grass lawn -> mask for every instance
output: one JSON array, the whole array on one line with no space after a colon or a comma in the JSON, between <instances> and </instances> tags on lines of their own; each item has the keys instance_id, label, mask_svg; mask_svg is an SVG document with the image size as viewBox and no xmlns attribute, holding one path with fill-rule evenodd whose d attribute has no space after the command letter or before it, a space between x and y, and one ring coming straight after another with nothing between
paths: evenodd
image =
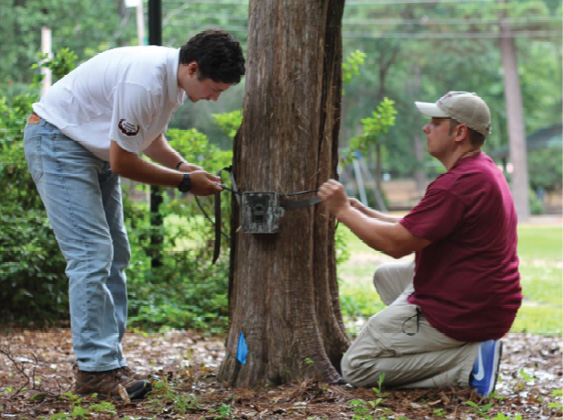
<instances>
[{"instance_id":1,"label":"grass lawn","mask_svg":"<svg viewBox=\"0 0 563 420\"><path fill-rule=\"evenodd\" d=\"M563 289L562 285L563 253L563 230L561 225L541 225L523 224L518 227L519 242L518 247L520 262L521 283L524 297L523 304L519 311L512 329L513 332L527 332L543 334L561 334L563 317ZM369 248L342 225L340 225L347 242L350 259L338 266L338 275L340 279L340 294L343 313L348 317L369 317L384 307L373 287L371 278L377 265L392 259Z\"/></svg>"}]
</instances>

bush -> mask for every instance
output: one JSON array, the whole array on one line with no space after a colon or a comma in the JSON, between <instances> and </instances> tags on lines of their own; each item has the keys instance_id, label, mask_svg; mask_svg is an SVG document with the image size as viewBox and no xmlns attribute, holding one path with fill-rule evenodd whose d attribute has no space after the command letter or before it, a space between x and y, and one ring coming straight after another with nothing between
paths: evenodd
<instances>
[{"instance_id":1,"label":"bush","mask_svg":"<svg viewBox=\"0 0 563 420\"><path fill-rule=\"evenodd\" d=\"M130 325L151 329L162 327L206 329L217 333L227 326L228 302L229 242L225 237L221 237L221 258L212 266L214 230L213 220L207 220L204 215L213 215L213 197L199 198L201 210L194 197L169 190L159 210L164 222L162 226L153 226L145 205L126 200L126 219L132 250L132 263L127 272L130 298ZM190 162L200 165L210 172L215 172L231 163L233 151L223 151L211 143L205 135L195 130L173 130L166 134L171 143ZM223 232L229 232L230 212L230 194L222 193L221 198ZM232 130L232 119L239 119L237 112L220 116L221 125L226 130ZM150 237L155 234L164 240L157 250L151 248ZM151 268L151 261L158 252L161 266Z\"/></svg>"},{"instance_id":2,"label":"bush","mask_svg":"<svg viewBox=\"0 0 563 420\"><path fill-rule=\"evenodd\" d=\"M135 204L125 198L126 221L132 248L132 264L128 271L129 280L131 324L149 328L168 326L179 328L220 328L226 325L227 305L228 258L223 258L211 266L213 227L211 223L202 219L201 212L193 199L189 201L178 193L172 192L166 196L160 212L166 223L160 227L151 227L147 205ZM3 303L0 315L5 322L20 326L53 324L68 319L68 281L64 272L66 264L50 227L44 208L28 170L23 148L23 129L37 95L27 95L10 99L0 98L0 187L3 193L0 215L0 297ZM182 154L191 161L213 171L229 165L233 152L220 150L209 142L206 136L194 130L170 130L168 137ZM162 236L163 244L159 249L162 258L160 267L150 267L155 250L151 248L150 237L156 228ZM53 64L53 68L66 72L72 65L72 54L64 51L57 60L62 65ZM220 125L231 131L240 121L240 114L222 115ZM223 220L226 225L230 219L228 194L222 194ZM212 200L202 199L202 205L208 214L212 214ZM228 242L222 239L222 255L228 255Z\"/></svg>"},{"instance_id":3,"label":"bush","mask_svg":"<svg viewBox=\"0 0 563 420\"><path fill-rule=\"evenodd\" d=\"M203 240L193 240L192 238L207 234L212 238L211 229L207 228L200 216L194 216L193 205L187 205L176 198L166 199L161 212L167 214L164 225L158 229L164 240L160 250L160 267L151 267L152 254L150 240L151 227L146 209L127 200L126 217L132 250L132 263L127 272L129 302L130 324L145 329L153 329L161 327L202 329L209 328L215 333L226 326L227 308L228 259L220 259L215 265L211 265L212 253L211 244Z\"/></svg>"},{"instance_id":4,"label":"bush","mask_svg":"<svg viewBox=\"0 0 563 420\"><path fill-rule=\"evenodd\" d=\"M0 139L0 189L3 193L0 220L2 227L0 235L0 297L3 304L0 310L1 317L9 323L42 325L60 320L66 315L68 306L67 281L64 271L66 264L60 252L48 222L45 211L28 170L23 148L23 130L35 96L21 96L9 101L5 98L0 98L0 131L2 135Z\"/></svg>"},{"instance_id":5,"label":"bush","mask_svg":"<svg viewBox=\"0 0 563 420\"><path fill-rule=\"evenodd\" d=\"M3 304L0 310L1 318L9 323L17 325L44 325L68 318L68 282L64 272L66 263L59 249L47 219L46 213L28 169L23 148L23 132L27 119L38 96L34 93L7 98L0 97L0 189L3 193L0 220L2 227L0 231L0 296ZM50 60L40 65L52 69L54 78L61 77L73 68L75 56L67 50L61 50ZM42 80L39 75L30 87L30 91L36 91L37 84Z\"/></svg>"},{"instance_id":6,"label":"bush","mask_svg":"<svg viewBox=\"0 0 563 420\"><path fill-rule=\"evenodd\" d=\"M561 189L563 185L563 160L561 148L548 148L534 151L528 152L528 166L530 182L531 187L536 191L540 189L547 191L556 191Z\"/></svg>"},{"instance_id":7,"label":"bush","mask_svg":"<svg viewBox=\"0 0 563 420\"><path fill-rule=\"evenodd\" d=\"M193 198L184 197L178 192L165 195L160 211L166 223L161 227L151 227L147 204L136 204L124 197L125 217L132 249L132 264L128 271L129 281L131 324L148 328L167 326L178 328L220 328L226 325L227 305L228 258L222 258L215 265L211 265L214 232L212 223L204 219ZM2 119L3 123L10 122L10 127L1 127L6 134L0 143L0 187L4 192L0 218L3 227L0 234L0 295L4 304L0 310L2 318L18 325L55 323L68 318L68 282L64 272L66 264L50 227L45 211L27 167L22 142L22 132L33 98L29 98L28 104L19 110L5 101L0 101L0 112L10 118ZM197 164L205 160L205 167L223 167L230 162L231 152L221 151L208 142L207 137L195 130L171 130L169 137L189 160ZM150 243L151 232L158 228L164 241L159 250L162 259L160 267L151 267L151 259L155 255ZM222 194L224 232L228 232L229 214L229 195ZM213 199L200 199L205 212L212 214ZM228 241L222 238L222 256L228 255Z\"/></svg>"}]
</instances>

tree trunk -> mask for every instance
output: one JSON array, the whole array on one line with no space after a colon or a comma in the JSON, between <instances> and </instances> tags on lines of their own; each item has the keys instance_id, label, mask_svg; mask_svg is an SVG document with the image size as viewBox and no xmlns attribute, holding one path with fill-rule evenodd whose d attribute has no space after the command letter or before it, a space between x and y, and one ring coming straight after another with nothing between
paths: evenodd
<instances>
[{"instance_id":1,"label":"tree trunk","mask_svg":"<svg viewBox=\"0 0 563 420\"><path fill-rule=\"evenodd\" d=\"M340 120L342 47L341 42L341 25L344 0L251 0L249 6L248 63L242 125L235 139L233 170L240 192L275 192L283 194L318 188L321 183L336 176L339 124ZM280 384L312 378L329 383L340 381L339 368L342 354L349 345L341 317L336 276L334 237L335 221L321 204L288 211L282 218L280 232L272 234L253 234L235 231L240 224L241 210L233 199L233 235L229 292L230 329L226 345L226 355L219 372L219 379L239 388L264 383ZM235 357L240 333L244 334L249 349L246 364L241 364Z\"/></svg>"},{"instance_id":2,"label":"tree trunk","mask_svg":"<svg viewBox=\"0 0 563 420\"><path fill-rule=\"evenodd\" d=\"M505 95L509 139L510 159L513 165L513 170L511 180L513 197L519 221L527 221L530 216L528 171L527 164L527 150L523 111L522 96L518 73L515 42L511 32L506 9L503 8L500 21L501 34L500 45L504 73ZM508 4L507 0L501 0L501 3Z\"/></svg>"},{"instance_id":3,"label":"tree trunk","mask_svg":"<svg viewBox=\"0 0 563 420\"><path fill-rule=\"evenodd\" d=\"M415 189L417 196L423 196L428 184L425 167L425 156L426 148L425 139L422 139L420 135L421 130L417 130L414 135L413 140L413 148L416 161L416 166L414 171ZM412 92L412 97L418 98L420 94L420 67L416 64L413 69L413 85L411 86ZM419 125L420 115L418 112L416 115L417 121L417 125Z\"/></svg>"}]
</instances>

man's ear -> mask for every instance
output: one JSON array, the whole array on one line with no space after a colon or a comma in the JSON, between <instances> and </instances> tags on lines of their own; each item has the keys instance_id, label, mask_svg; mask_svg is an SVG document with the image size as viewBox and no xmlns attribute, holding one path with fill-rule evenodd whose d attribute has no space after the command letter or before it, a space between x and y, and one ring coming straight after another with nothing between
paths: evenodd
<instances>
[{"instance_id":1,"label":"man's ear","mask_svg":"<svg viewBox=\"0 0 563 420\"><path fill-rule=\"evenodd\" d=\"M456 141L461 141L465 138L469 138L469 130L466 124L458 124L455 128L455 135Z\"/></svg>"},{"instance_id":2,"label":"man's ear","mask_svg":"<svg viewBox=\"0 0 563 420\"><path fill-rule=\"evenodd\" d=\"M188 74L190 76L196 75L199 70L198 64L194 61L193 61L187 64Z\"/></svg>"}]
</instances>

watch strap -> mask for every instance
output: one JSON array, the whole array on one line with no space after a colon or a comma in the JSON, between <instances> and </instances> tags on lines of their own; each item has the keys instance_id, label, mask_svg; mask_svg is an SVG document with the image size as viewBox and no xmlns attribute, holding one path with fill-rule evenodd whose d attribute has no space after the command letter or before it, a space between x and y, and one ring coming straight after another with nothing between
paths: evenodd
<instances>
[{"instance_id":1,"label":"watch strap","mask_svg":"<svg viewBox=\"0 0 563 420\"><path fill-rule=\"evenodd\" d=\"M179 190L184 193L188 192L191 190L192 186L191 178L189 173L183 173L183 178L178 187Z\"/></svg>"}]
</instances>

